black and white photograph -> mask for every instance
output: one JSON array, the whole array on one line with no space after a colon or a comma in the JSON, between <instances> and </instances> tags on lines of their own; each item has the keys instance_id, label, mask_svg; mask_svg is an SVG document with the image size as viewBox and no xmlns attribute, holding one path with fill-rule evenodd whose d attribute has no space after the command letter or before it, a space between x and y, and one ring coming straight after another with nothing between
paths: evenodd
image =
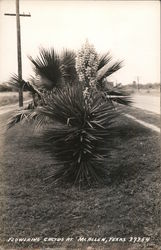
<instances>
[{"instance_id":1,"label":"black and white photograph","mask_svg":"<svg viewBox=\"0 0 161 250\"><path fill-rule=\"evenodd\" d=\"M160 0L113 1L83 0L0 0L0 250L161 250L160 237L160 81Z\"/></svg>"}]
</instances>

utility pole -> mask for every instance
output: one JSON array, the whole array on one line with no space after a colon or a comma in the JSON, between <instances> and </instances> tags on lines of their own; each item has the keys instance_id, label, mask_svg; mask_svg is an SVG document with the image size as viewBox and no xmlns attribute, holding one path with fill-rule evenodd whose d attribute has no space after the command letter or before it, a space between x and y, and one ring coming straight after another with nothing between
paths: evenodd
<instances>
[{"instance_id":1,"label":"utility pole","mask_svg":"<svg viewBox=\"0 0 161 250\"><path fill-rule=\"evenodd\" d=\"M20 20L20 16L27 17L31 17L31 15L29 14L24 14L26 13L20 14L19 13L19 0L16 0L16 14L12 13L6 13L3 15L10 16L16 16L16 20L17 34L17 53L18 69L18 73L19 89L19 107L22 107L23 105L23 92L22 75L22 66L21 49L21 35Z\"/></svg>"},{"instance_id":2,"label":"utility pole","mask_svg":"<svg viewBox=\"0 0 161 250\"><path fill-rule=\"evenodd\" d=\"M138 75L137 77L137 81L138 93L139 91L139 79L140 79Z\"/></svg>"}]
</instances>

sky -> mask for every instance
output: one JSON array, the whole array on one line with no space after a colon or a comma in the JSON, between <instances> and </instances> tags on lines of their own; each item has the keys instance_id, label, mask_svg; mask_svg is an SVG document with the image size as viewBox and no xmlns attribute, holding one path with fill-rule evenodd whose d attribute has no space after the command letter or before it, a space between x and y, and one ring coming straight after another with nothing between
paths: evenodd
<instances>
[{"instance_id":1,"label":"sky","mask_svg":"<svg viewBox=\"0 0 161 250\"><path fill-rule=\"evenodd\" d=\"M111 76L109 80L119 83L126 84L131 83L139 78L140 84L160 82L160 1L79 1L31 0L20 0L20 13L30 13L32 17L21 17L21 38L23 70L23 77L26 81L32 74L32 66L27 56L29 55L36 57L41 46L47 48L54 47L58 52L65 48L73 49L77 51L87 39L94 46L98 53L105 53L110 51L114 59L123 60L123 68ZM8 80L12 73L17 73L17 52L16 29L16 17L9 16L5 16L4 13L15 13L15 0L0 0L0 83Z\"/></svg>"}]
</instances>

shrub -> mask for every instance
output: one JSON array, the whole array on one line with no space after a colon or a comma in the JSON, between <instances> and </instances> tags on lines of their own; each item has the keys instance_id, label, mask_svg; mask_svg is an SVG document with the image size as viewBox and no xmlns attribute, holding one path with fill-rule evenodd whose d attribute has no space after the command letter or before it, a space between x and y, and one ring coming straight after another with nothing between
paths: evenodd
<instances>
[{"instance_id":1,"label":"shrub","mask_svg":"<svg viewBox=\"0 0 161 250\"><path fill-rule=\"evenodd\" d=\"M114 111L110 101L104 101L100 96L98 92L91 93L92 97L85 101L81 85L77 87L73 86L58 90L56 94L52 92L47 98L46 106L45 106L39 111L41 115L48 117L52 122L50 127L43 132L43 136L41 138L41 143L47 146L49 152L53 154L55 160L58 164L59 167L53 171L52 179L56 181L65 181L80 185L86 183L90 184L94 181L103 181L106 175L105 162L109 155L112 144L113 138L117 132L111 126L118 113ZM59 122L59 126L54 125L55 121Z\"/></svg>"}]
</instances>

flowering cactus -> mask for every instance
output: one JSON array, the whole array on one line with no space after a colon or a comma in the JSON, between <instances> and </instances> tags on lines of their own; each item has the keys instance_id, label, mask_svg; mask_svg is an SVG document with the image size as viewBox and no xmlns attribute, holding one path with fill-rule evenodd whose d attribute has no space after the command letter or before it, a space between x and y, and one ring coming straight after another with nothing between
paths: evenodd
<instances>
[{"instance_id":1,"label":"flowering cactus","mask_svg":"<svg viewBox=\"0 0 161 250\"><path fill-rule=\"evenodd\" d=\"M96 71L97 73L98 65L98 56L93 45L89 44L89 43L87 40L84 45L82 47L78 52L76 59L76 70L79 77L80 82L84 82L85 86L83 87L95 87Z\"/></svg>"}]
</instances>

